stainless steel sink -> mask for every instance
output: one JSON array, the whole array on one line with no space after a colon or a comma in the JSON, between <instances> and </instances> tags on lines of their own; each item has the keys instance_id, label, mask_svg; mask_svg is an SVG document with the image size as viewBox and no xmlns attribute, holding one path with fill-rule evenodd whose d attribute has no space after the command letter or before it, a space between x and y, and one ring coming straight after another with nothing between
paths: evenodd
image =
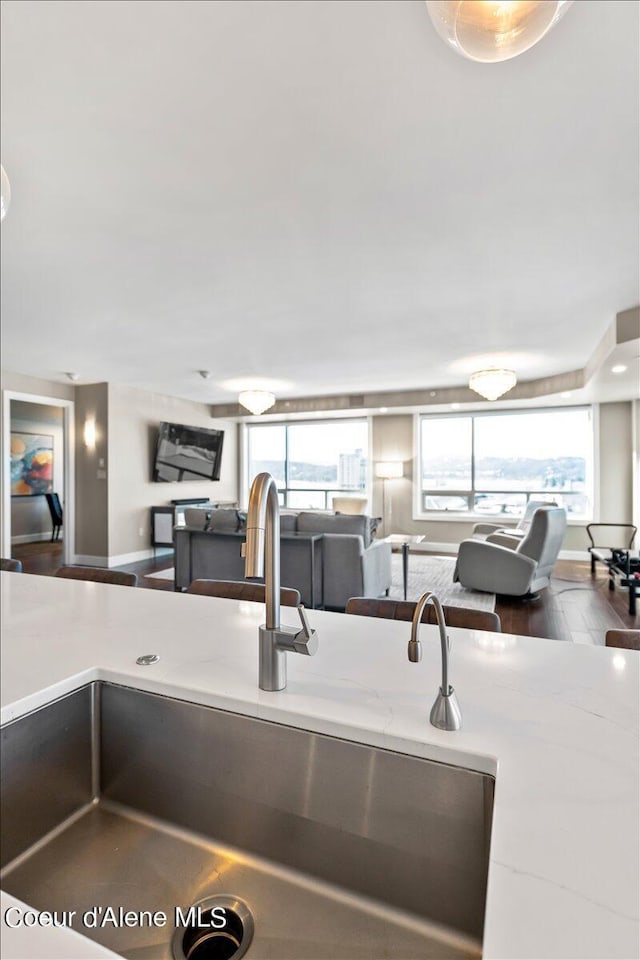
<instances>
[{"instance_id":1,"label":"stainless steel sink","mask_svg":"<svg viewBox=\"0 0 640 960\"><path fill-rule=\"evenodd\" d=\"M110 684L91 684L2 728L2 887L40 911L76 911L73 927L127 958L171 959L176 910L218 894L242 900L252 916L254 929L246 957L300 960L307 958L425 958L474 957L481 956L494 781L487 775ZM131 911L164 911L167 925L124 926L85 927L82 914L100 906ZM238 955L218 952L218 941L184 953L192 960ZM182 926L175 938L180 952Z\"/></svg>"}]
</instances>

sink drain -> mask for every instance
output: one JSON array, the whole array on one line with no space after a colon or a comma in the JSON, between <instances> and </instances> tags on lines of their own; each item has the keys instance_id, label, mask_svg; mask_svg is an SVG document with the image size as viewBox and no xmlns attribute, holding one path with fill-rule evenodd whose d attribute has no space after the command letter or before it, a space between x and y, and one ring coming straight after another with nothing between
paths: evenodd
<instances>
[{"instance_id":1,"label":"sink drain","mask_svg":"<svg viewBox=\"0 0 640 960\"><path fill-rule=\"evenodd\" d=\"M244 955L250 944L253 934L253 918L246 904L236 897L220 895L202 899L183 912L186 925L177 927L173 936L172 949L174 960L238 960Z\"/></svg>"}]
</instances>

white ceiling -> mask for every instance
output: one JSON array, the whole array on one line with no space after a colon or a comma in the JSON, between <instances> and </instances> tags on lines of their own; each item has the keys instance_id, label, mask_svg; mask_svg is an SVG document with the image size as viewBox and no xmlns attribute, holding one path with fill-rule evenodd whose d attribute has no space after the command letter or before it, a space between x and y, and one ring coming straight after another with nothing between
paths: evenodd
<instances>
[{"instance_id":1,"label":"white ceiling","mask_svg":"<svg viewBox=\"0 0 640 960\"><path fill-rule=\"evenodd\" d=\"M2 227L3 368L55 379L72 369L85 381L110 380L199 400L228 401L236 395L222 384L229 378L270 377L280 397L463 384L469 372L488 361L505 361L523 380L582 367L618 311L638 303L638 3L623 0L578 0L544 42L517 59L494 65L475 64L452 53L436 35L422 0L234 0L230 2L2 0L2 160L12 184L12 207ZM213 371L208 382L194 374L199 368Z\"/></svg>"}]
</instances>

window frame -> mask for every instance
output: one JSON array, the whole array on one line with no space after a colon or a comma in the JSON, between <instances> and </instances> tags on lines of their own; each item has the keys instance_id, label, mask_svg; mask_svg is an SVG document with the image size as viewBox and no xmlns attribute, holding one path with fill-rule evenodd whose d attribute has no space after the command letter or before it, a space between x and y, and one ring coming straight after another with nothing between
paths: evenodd
<instances>
[{"instance_id":1,"label":"window frame","mask_svg":"<svg viewBox=\"0 0 640 960\"><path fill-rule=\"evenodd\" d=\"M599 521L599 410L597 404L578 404L565 406L505 408L498 410L461 410L454 413L418 411L414 414L414 448L415 452L413 478L413 520L426 520L436 522L492 522L492 515L474 511L475 497L478 492L475 487L475 454L474 443L475 429L473 418L496 417L518 414L562 413L571 410L590 411L592 420L592 436L591 459L587 466L586 488L591 499L591 514L578 518L568 518L567 523L571 525L582 526L586 523ZM459 496L469 498L472 508L466 511L424 510L423 506L422 473L422 435L421 424L424 419L472 418L471 488L463 491L445 489L439 492L443 496ZM517 522L518 514L500 517L507 524ZM515 494L520 493L530 494L535 497L538 492L530 491L496 491L491 492Z\"/></svg>"},{"instance_id":2,"label":"window frame","mask_svg":"<svg viewBox=\"0 0 640 960\"><path fill-rule=\"evenodd\" d=\"M282 427L287 428L297 426L315 426L344 423L361 423L366 425L367 435L367 448L364 490L329 488L309 488L308 492L322 492L325 496L325 504L329 495L344 496L364 496L371 502L371 464L372 420L371 416L362 416L309 418L265 421L263 423L245 422L241 424L242 437L240 445L241 455L240 459L241 481L240 485L241 503L248 504L251 480L249 476L250 452L250 428L273 427ZM287 506L287 493L307 493L306 488L288 487L289 473L288 460L289 446L288 433L285 433L285 487L278 486L278 493L283 499L280 505L280 510L310 510L316 512L332 512L331 506L308 508L291 507Z\"/></svg>"}]
</instances>

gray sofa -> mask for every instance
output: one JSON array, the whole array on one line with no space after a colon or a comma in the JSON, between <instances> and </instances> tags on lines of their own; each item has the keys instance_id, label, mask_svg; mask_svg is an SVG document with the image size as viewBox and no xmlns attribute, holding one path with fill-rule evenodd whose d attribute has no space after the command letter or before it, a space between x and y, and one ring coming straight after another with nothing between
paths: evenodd
<instances>
[{"instance_id":1,"label":"gray sofa","mask_svg":"<svg viewBox=\"0 0 640 960\"><path fill-rule=\"evenodd\" d=\"M322 605L331 609L343 609L351 596L377 597L386 593L391 585L391 546L383 541L373 539L371 518L359 515L353 516L303 512L297 514L284 512L281 516L281 584L300 590L304 605ZM176 589L185 589L194 579L244 580L244 561L239 557L246 517L239 510L190 510L185 511L185 526L175 528L175 553ZM308 538L291 536L291 534L315 535L317 539L311 544Z\"/></svg>"}]
</instances>

